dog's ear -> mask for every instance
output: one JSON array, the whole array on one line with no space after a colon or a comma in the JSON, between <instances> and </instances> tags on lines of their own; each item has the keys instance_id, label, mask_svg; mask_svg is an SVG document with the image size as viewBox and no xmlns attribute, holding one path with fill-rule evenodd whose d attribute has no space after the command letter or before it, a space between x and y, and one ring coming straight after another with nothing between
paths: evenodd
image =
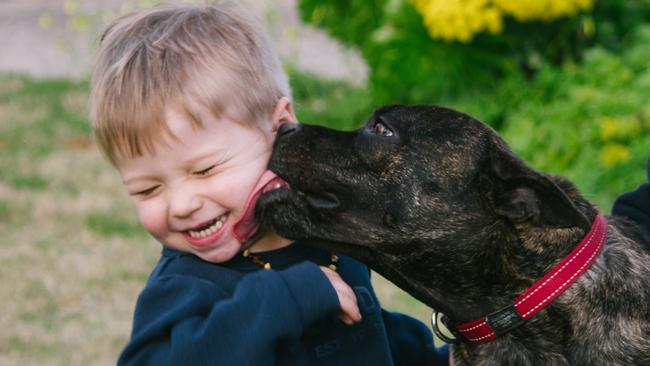
<instances>
[{"instance_id":1,"label":"dog's ear","mask_svg":"<svg viewBox=\"0 0 650 366\"><path fill-rule=\"evenodd\" d=\"M531 222L540 226L590 228L590 222L578 209L564 192L551 179L527 166L520 158L516 156L502 140L496 138L489 150L488 159L484 161L481 180L492 208L495 213L506 218L515 223Z\"/></svg>"}]
</instances>

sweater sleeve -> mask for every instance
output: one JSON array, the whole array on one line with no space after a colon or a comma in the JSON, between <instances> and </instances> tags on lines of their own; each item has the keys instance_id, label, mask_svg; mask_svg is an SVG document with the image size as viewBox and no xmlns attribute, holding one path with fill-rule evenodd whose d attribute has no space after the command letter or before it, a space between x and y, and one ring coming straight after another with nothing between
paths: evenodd
<instances>
[{"instance_id":1,"label":"sweater sleeve","mask_svg":"<svg viewBox=\"0 0 650 366\"><path fill-rule=\"evenodd\" d=\"M213 282L183 275L164 276L149 284L141 294L137 302L131 339L121 355L118 365L274 365L275 348L285 340L300 336L303 330L320 317L335 311L339 308L338 297L323 273L315 264L303 263L282 271L259 271L243 277L232 295L226 295Z\"/></svg>"},{"instance_id":2,"label":"sweater sleeve","mask_svg":"<svg viewBox=\"0 0 650 366\"><path fill-rule=\"evenodd\" d=\"M626 217L634 221L650 233L650 184L648 183L643 184L634 191L626 193L618 197L615 202L612 209L612 215Z\"/></svg>"},{"instance_id":3,"label":"sweater sleeve","mask_svg":"<svg viewBox=\"0 0 650 366\"><path fill-rule=\"evenodd\" d=\"M426 325L418 320L404 314L382 310L384 320L394 362L396 366L424 365L431 366L444 366L448 365L449 355L448 347L444 346L436 348L433 341L433 335Z\"/></svg>"},{"instance_id":4,"label":"sweater sleeve","mask_svg":"<svg viewBox=\"0 0 650 366\"><path fill-rule=\"evenodd\" d=\"M612 215L614 216L625 217L633 221L641 227L644 232L640 234L646 239L644 241L649 249L650 249L650 225L650 156L647 161L647 168L648 183L642 184L634 191L623 194L616 199L612 208Z\"/></svg>"}]
</instances>

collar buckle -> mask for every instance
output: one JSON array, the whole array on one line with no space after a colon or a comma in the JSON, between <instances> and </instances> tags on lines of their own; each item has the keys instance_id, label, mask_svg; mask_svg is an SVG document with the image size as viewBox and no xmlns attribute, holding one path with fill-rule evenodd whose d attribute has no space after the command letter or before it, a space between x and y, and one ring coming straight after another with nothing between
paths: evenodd
<instances>
[{"instance_id":1,"label":"collar buckle","mask_svg":"<svg viewBox=\"0 0 650 366\"><path fill-rule=\"evenodd\" d=\"M452 323L451 319L446 315L437 311L438 310L433 310L432 314L431 319L432 330L436 337L448 344L456 344L460 343L461 335L457 332L456 328ZM453 334L453 338L445 334L440 328L440 323L442 323L449 333Z\"/></svg>"}]
</instances>

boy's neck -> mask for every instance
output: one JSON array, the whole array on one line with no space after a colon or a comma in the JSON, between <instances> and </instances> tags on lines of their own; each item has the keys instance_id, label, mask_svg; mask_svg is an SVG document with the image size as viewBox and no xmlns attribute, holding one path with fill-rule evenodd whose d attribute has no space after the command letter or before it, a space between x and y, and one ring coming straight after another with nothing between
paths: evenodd
<instances>
[{"instance_id":1,"label":"boy's neck","mask_svg":"<svg viewBox=\"0 0 650 366\"><path fill-rule=\"evenodd\" d=\"M274 232L268 231L263 234L250 248L249 251L253 253L260 252L264 252L279 249L288 246L293 242L291 240L284 238L280 236Z\"/></svg>"}]
</instances>

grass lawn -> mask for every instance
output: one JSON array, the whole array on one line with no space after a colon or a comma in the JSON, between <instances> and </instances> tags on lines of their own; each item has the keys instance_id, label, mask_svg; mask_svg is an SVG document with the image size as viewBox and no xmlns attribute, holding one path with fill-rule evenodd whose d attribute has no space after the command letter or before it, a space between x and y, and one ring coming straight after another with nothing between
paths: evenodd
<instances>
[{"instance_id":1,"label":"grass lawn","mask_svg":"<svg viewBox=\"0 0 650 366\"><path fill-rule=\"evenodd\" d=\"M3 309L0 313L0 365L114 365L118 354L128 338L135 299L159 254L160 246L139 227L117 174L99 154L91 139L87 119L88 83L62 80L33 80L22 76L2 75L0 79L0 279L0 297ZM343 122L336 127L349 129L361 122L371 109L364 101L364 91L350 90L341 83L326 83L317 88L313 79L304 77L294 86L298 115L309 119L330 118ZM376 289L385 308L400 311L427 321L430 310L376 275Z\"/></svg>"}]
</instances>

